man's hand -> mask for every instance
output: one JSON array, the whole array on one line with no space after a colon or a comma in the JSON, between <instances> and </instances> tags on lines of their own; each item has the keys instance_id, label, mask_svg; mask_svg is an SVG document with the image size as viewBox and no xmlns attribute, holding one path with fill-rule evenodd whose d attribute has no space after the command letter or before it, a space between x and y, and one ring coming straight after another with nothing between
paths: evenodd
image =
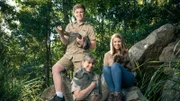
<instances>
[{"instance_id":1,"label":"man's hand","mask_svg":"<svg viewBox=\"0 0 180 101\"><path fill-rule=\"evenodd\" d=\"M76 40L78 44L78 47L80 47L86 50L88 50L90 48L91 44L90 40L86 37L82 36L80 37L82 38L77 37Z\"/></svg>"},{"instance_id":2,"label":"man's hand","mask_svg":"<svg viewBox=\"0 0 180 101\"><path fill-rule=\"evenodd\" d=\"M62 33L62 27L61 26L57 26L55 30L56 30L56 31L61 37Z\"/></svg>"},{"instance_id":3,"label":"man's hand","mask_svg":"<svg viewBox=\"0 0 180 101\"><path fill-rule=\"evenodd\" d=\"M82 47L84 43L84 38L83 35L81 39L77 37L76 40Z\"/></svg>"}]
</instances>

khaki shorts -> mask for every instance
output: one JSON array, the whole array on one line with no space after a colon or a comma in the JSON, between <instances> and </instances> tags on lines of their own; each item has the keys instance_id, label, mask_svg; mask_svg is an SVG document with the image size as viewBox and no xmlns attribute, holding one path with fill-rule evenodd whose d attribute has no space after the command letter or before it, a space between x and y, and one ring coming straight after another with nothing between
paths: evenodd
<instances>
[{"instance_id":1,"label":"khaki shorts","mask_svg":"<svg viewBox=\"0 0 180 101\"><path fill-rule=\"evenodd\" d=\"M64 55L57 63L61 64L62 65L63 65L66 70L72 69L74 66L74 71L78 70L77 69L82 67L82 59L81 59L77 61L77 59L75 62L73 58L70 59L68 58Z\"/></svg>"}]
</instances>

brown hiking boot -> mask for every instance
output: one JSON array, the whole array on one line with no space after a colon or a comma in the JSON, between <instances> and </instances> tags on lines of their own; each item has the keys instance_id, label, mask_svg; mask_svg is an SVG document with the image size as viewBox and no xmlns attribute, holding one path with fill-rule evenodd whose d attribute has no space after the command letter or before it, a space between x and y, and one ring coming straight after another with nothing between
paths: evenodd
<instances>
[{"instance_id":1,"label":"brown hiking boot","mask_svg":"<svg viewBox=\"0 0 180 101\"><path fill-rule=\"evenodd\" d=\"M94 95L90 97L90 101L100 101L101 100L101 96L99 95Z\"/></svg>"},{"instance_id":2,"label":"brown hiking boot","mask_svg":"<svg viewBox=\"0 0 180 101\"><path fill-rule=\"evenodd\" d=\"M114 93L111 93L109 96L107 101L115 101L113 100L114 98Z\"/></svg>"},{"instance_id":3,"label":"brown hiking boot","mask_svg":"<svg viewBox=\"0 0 180 101\"><path fill-rule=\"evenodd\" d=\"M114 94L114 101L121 101L122 99L121 93L117 92L115 93Z\"/></svg>"}]
</instances>

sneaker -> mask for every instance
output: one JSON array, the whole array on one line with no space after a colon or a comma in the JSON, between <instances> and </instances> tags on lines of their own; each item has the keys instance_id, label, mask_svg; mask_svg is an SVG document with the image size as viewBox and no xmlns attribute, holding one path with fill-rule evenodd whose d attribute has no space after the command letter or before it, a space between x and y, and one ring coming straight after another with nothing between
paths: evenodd
<instances>
[{"instance_id":1,"label":"sneaker","mask_svg":"<svg viewBox=\"0 0 180 101\"><path fill-rule=\"evenodd\" d=\"M113 100L114 98L114 93L111 93L109 96L107 101L115 101Z\"/></svg>"},{"instance_id":2,"label":"sneaker","mask_svg":"<svg viewBox=\"0 0 180 101\"><path fill-rule=\"evenodd\" d=\"M50 99L51 100L45 100L48 101L65 101L64 97L62 98L56 95L55 96Z\"/></svg>"}]
</instances>

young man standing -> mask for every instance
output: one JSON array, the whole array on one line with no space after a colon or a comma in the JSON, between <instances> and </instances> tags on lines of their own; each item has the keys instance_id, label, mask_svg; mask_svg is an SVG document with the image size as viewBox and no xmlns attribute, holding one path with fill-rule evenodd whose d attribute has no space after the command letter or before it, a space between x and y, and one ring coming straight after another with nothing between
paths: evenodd
<instances>
[{"instance_id":1,"label":"young man standing","mask_svg":"<svg viewBox=\"0 0 180 101\"><path fill-rule=\"evenodd\" d=\"M63 34L64 33L62 30L61 26L58 26L56 29L60 37L60 39L62 43L67 45L67 47L66 51L64 55L52 68L53 79L55 87L56 95L51 99L46 101L65 101L64 98L62 91L62 79L60 75L60 72L67 70L73 67L74 67L74 70L77 70L80 66L81 68L81 62L83 58L84 54L86 54L90 48L91 49L95 49L96 47L96 39L94 31L92 26L84 22L85 11L85 7L81 4L76 4L73 8L73 12L76 19L76 22L74 23L69 23L67 26L65 30L69 35ZM89 42L89 49L86 48L85 50L84 48L85 42L86 42L88 38ZM70 35L70 34L74 34L76 33L80 34L81 38L80 38L75 35Z\"/></svg>"}]
</instances>

